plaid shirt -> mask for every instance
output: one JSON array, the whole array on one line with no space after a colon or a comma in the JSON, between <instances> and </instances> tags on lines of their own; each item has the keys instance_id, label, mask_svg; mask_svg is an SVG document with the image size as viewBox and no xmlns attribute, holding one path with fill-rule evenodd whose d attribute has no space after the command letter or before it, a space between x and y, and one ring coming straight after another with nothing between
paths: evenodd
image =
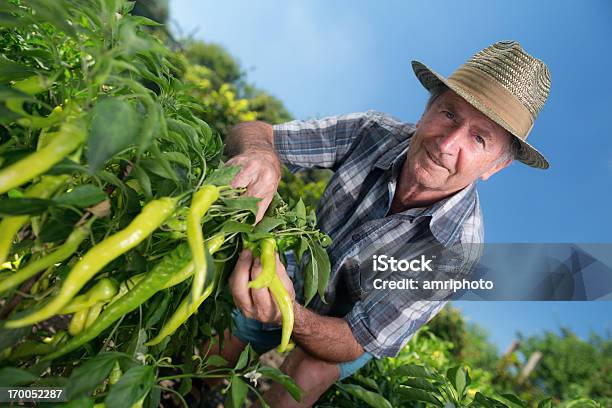
<instances>
[{"instance_id":1,"label":"plaid shirt","mask_svg":"<svg viewBox=\"0 0 612 408\"><path fill-rule=\"evenodd\" d=\"M393 280L410 277L410 272L399 272L389 275L373 271L372 258L373 254L393 256L397 259L411 259L420 256L426 248L436 244L448 251L437 256L436 267L454 276L467 275L481 255L475 246L462 244L483 243L482 217L475 182L453 195L425 208L412 208L400 213L388 214L401 168L416 127L412 124L403 123L388 115L374 111L367 112L336 116L318 120L294 121L274 126L274 144L280 159L292 172L302 168L328 168L335 172L320 200L317 210L319 227L333 238L333 244L327 248L331 263L330 279L325 294L326 304L316 295L307 307L322 315L331 315L344 318L348 323L356 340L375 357L396 356L420 326L430 320L445 305L448 294L437 295L436 300L418 298L409 290L371 290L370 282L377 277Z\"/></svg>"}]
</instances>

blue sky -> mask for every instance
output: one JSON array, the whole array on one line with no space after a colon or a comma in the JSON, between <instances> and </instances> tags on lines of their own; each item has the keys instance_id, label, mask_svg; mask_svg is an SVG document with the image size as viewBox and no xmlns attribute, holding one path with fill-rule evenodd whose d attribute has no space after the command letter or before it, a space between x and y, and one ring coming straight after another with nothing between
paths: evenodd
<instances>
[{"instance_id":1,"label":"blue sky","mask_svg":"<svg viewBox=\"0 0 612 408\"><path fill-rule=\"evenodd\" d=\"M416 58L445 77L477 51L501 39L518 40L526 51L546 62L552 77L551 95L528 139L548 159L552 167L544 172L516 163L479 185L487 242L612 242L612 57L605 41L612 39L612 1L521 1L505 2L475 1L464 2L446 1L429 2L403 1L236 1L220 2L188 0L175 0L170 2L173 31L221 44L240 61L249 81L280 98L297 120L374 109L389 113L406 122L417 122L428 95L411 70L410 61ZM601 333L612 328L612 302L564 303L488 303L464 302L460 306L471 319L484 325L501 348L511 341L515 330L535 332L566 324L585 336L591 328Z\"/></svg>"}]
</instances>

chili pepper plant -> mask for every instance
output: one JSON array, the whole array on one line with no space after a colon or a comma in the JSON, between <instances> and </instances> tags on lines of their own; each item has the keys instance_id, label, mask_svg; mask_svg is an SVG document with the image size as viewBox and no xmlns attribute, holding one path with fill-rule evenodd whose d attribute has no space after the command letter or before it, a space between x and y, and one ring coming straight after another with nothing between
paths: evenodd
<instances>
[{"instance_id":1,"label":"chili pepper plant","mask_svg":"<svg viewBox=\"0 0 612 408\"><path fill-rule=\"evenodd\" d=\"M297 400L301 391L292 380L276 369L260 366L249 346L232 368L219 356L210 356L204 342L231 327L232 298L226 283L242 248L249 248L262 258L264 273L251 287L269 287L283 314L282 351L289 346L293 317L288 295L275 274L275 250L282 256L289 250L308 266L304 270L306 302L318 292L323 299L331 267L324 248L331 240L317 229L315 214L300 201L287 203L277 194L262 221L255 225L258 199L245 196L243 190L229 187L239 168L224 166L223 136L199 118L204 108L192 86L183 81L186 63L180 51L167 46L150 28L158 24L144 17L129 15L134 3L117 0L17 0L0 3L0 320L0 382L2 386L64 386L69 400L84 406L158 406L163 397L183 402L194 378L226 378L227 406L241 406L248 390L258 391L248 380L258 373L286 386Z\"/></svg>"}]
</instances>

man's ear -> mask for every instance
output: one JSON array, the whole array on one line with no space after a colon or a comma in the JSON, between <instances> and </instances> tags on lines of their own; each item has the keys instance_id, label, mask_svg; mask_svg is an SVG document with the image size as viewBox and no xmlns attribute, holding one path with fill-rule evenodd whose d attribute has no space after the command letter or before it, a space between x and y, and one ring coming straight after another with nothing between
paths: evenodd
<instances>
[{"instance_id":1,"label":"man's ear","mask_svg":"<svg viewBox=\"0 0 612 408\"><path fill-rule=\"evenodd\" d=\"M483 173L480 177L481 181L485 181L494 174L506 167L513 161L512 157L502 162L500 161L499 161L494 164L491 168Z\"/></svg>"}]
</instances>

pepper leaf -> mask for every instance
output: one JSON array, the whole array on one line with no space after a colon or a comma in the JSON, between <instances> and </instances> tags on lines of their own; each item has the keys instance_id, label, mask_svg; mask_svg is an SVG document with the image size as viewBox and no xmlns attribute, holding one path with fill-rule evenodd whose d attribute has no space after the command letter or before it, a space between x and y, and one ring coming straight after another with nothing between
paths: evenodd
<instances>
[{"instance_id":1,"label":"pepper leaf","mask_svg":"<svg viewBox=\"0 0 612 408\"><path fill-rule=\"evenodd\" d=\"M37 215L42 213L52 206L55 203L51 200L36 198L31 198L22 197L18 198L12 198L0 200L0 216L29 215Z\"/></svg>"},{"instance_id":2,"label":"pepper leaf","mask_svg":"<svg viewBox=\"0 0 612 408\"><path fill-rule=\"evenodd\" d=\"M227 234L241 232L249 233L253 230L252 226L248 224L242 223L232 220L228 220L222 224L219 231Z\"/></svg>"},{"instance_id":3,"label":"pepper leaf","mask_svg":"<svg viewBox=\"0 0 612 408\"><path fill-rule=\"evenodd\" d=\"M80 185L76 187L71 191L63 194L55 198L54 201L60 204L72 205L83 208L91 206L105 200L107 197L104 191L92 184L86 184L84 185Z\"/></svg>"},{"instance_id":4,"label":"pepper leaf","mask_svg":"<svg viewBox=\"0 0 612 408\"><path fill-rule=\"evenodd\" d=\"M285 388L290 394L297 402L301 401L302 390L292 378L276 368L267 366L261 366L257 371L262 374L262 376L269 378L278 383L284 386Z\"/></svg>"},{"instance_id":5,"label":"pepper leaf","mask_svg":"<svg viewBox=\"0 0 612 408\"><path fill-rule=\"evenodd\" d=\"M328 254L319 244L315 243L312 248L313 252L313 256L317 263L317 272L318 277L317 282L317 289L322 301L326 303L324 296L328 283L331 270L331 267Z\"/></svg>"},{"instance_id":6,"label":"pepper leaf","mask_svg":"<svg viewBox=\"0 0 612 408\"><path fill-rule=\"evenodd\" d=\"M225 406L233 408L238 408L242 407L246 398L248 387L246 383L237 375L233 375L231 378L231 387L230 392L226 400Z\"/></svg>"},{"instance_id":7,"label":"pepper leaf","mask_svg":"<svg viewBox=\"0 0 612 408\"><path fill-rule=\"evenodd\" d=\"M110 407L119 406L132 406L147 394L155 383L155 374L153 366L135 366L126 371L119 381L111 387L108 395L105 400L105 405Z\"/></svg>"},{"instance_id":8,"label":"pepper leaf","mask_svg":"<svg viewBox=\"0 0 612 408\"><path fill-rule=\"evenodd\" d=\"M97 103L93 109L87 146L86 156L90 167L89 172L93 174L100 169L112 156L138 141L139 136L140 124L139 115L133 106L123 100L115 98L106 98Z\"/></svg>"},{"instance_id":9,"label":"pepper leaf","mask_svg":"<svg viewBox=\"0 0 612 408\"><path fill-rule=\"evenodd\" d=\"M225 166L214 170L211 174L208 175L205 180L205 184L211 184L216 186L229 185L235 176L240 172L241 168L240 166Z\"/></svg>"},{"instance_id":10,"label":"pepper leaf","mask_svg":"<svg viewBox=\"0 0 612 408\"><path fill-rule=\"evenodd\" d=\"M108 376L116 361L121 355L120 353L110 352L108 353L102 353L86 361L72 372L68 382L67 391L67 396L69 400L81 397L88 397L101 382Z\"/></svg>"},{"instance_id":11,"label":"pepper leaf","mask_svg":"<svg viewBox=\"0 0 612 408\"><path fill-rule=\"evenodd\" d=\"M351 395L365 402L370 406L376 408L393 408L390 402L380 394L367 390L359 385L351 384L342 384L341 389L347 392Z\"/></svg>"},{"instance_id":12,"label":"pepper leaf","mask_svg":"<svg viewBox=\"0 0 612 408\"><path fill-rule=\"evenodd\" d=\"M4 387L22 386L30 384L38 379L38 376L34 375L29 372L22 369L17 368L13 367L4 367L0 369L0 383Z\"/></svg>"},{"instance_id":13,"label":"pepper leaf","mask_svg":"<svg viewBox=\"0 0 612 408\"><path fill-rule=\"evenodd\" d=\"M232 199L223 198L221 199L225 206L231 209L236 209L247 210L255 215L257 214L258 206L257 204L261 199L254 197L241 196L243 197L231 198Z\"/></svg>"},{"instance_id":14,"label":"pepper leaf","mask_svg":"<svg viewBox=\"0 0 612 408\"><path fill-rule=\"evenodd\" d=\"M264 232L269 232L278 226L283 224L286 222L281 219L268 216L264 216L260 222L256 226L254 230L255 233Z\"/></svg>"}]
</instances>

